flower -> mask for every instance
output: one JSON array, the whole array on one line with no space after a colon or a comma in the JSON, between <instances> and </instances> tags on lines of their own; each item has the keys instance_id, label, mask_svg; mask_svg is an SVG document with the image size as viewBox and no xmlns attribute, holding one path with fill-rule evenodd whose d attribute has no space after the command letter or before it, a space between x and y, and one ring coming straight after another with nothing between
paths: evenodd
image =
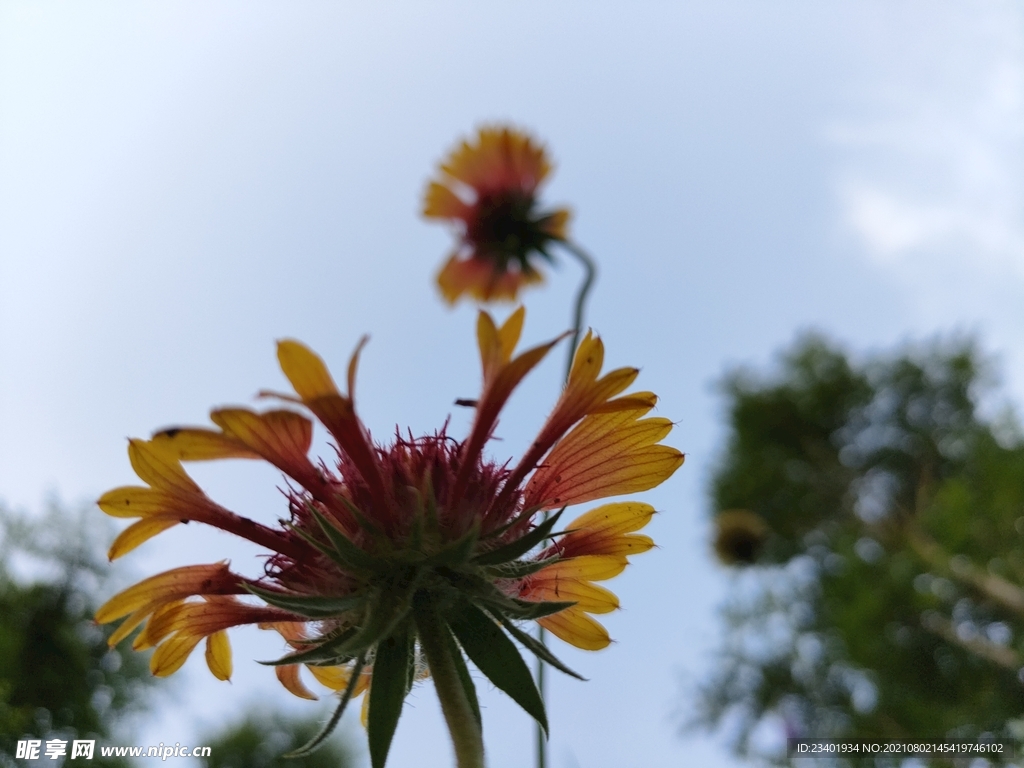
<instances>
[{"instance_id":1,"label":"flower","mask_svg":"<svg viewBox=\"0 0 1024 768\"><path fill-rule=\"evenodd\" d=\"M766 521L759 515L749 510L740 509L720 511L714 518L715 536L713 545L716 555L723 564L733 566L743 566L755 563L760 555L769 534L769 528Z\"/></svg>"},{"instance_id":2,"label":"flower","mask_svg":"<svg viewBox=\"0 0 1024 768\"><path fill-rule=\"evenodd\" d=\"M443 430L420 438L398 434L388 446L374 443L355 411L354 394L359 347L348 365L348 393L342 395L322 359L298 341L279 341L278 360L295 394L264 393L293 407L260 412L242 408L215 409L210 415L217 429L187 427L160 431L149 440L130 440L129 459L145 485L117 488L101 496L98 506L109 515L139 518L114 540L109 557L118 558L169 527L192 521L208 524L266 547L271 553L260 579L235 574L225 562L182 567L148 578L113 597L96 613L100 624L124 619L110 639L115 645L140 627L133 648L155 648L150 669L160 677L175 672L204 639L208 667L220 680L231 677L231 653L225 629L247 623L280 633L292 650L273 664L284 687L301 698L315 697L299 676L303 665L324 686L342 693L338 713L351 698L369 689L367 720L373 767L383 766L404 698L416 677L433 676L458 750L458 707L480 714L462 653L546 728L542 701L511 637L546 661L572 673L518 624L535 619L563 640L584 649L600 649L610 642L606 630L591 617L618 607L614 594L593 583L619 574L629 556L651 548L653 541L636 533L655 513L651 506L632 502L607 503L582 515L562 534L552 534L561 512L542 519L544 513L606 497L646 490L664 482L684 461L681 452L659 443L673 427L666 418L645 417L657 400L651 392L624 394L639 372L622 367L602 375L604 343L589 332L580 344L565 389L534 442L517 463L492 461L483 454L510 393L559 340L515 354L525 315L521 307L500 327L482 311L476 328L484 378L473 425L466 440L456 441ZM245 457L267 461L288 476L289 518L274 528L237 515L212 501L185 472L182 462ZM328 430L338 450L335 467L309 460L313 423L300 409L313 414Z\"/></svg>"},{"instance_id":3,"label":"flower","mask_svg":"<svg viewBox=\"0 0 1024 768\"><path fill-rule=\"evenodd\" d=\"M525 133L509 127L481 128L473 144L462 142L442 164L439 180L431 181L426 192L423 213L426 217L445 219L457 223L461 230L461 242L436 278L444 298L452 305L465 293L480 301L515 300L521 287L543 280L533 263L537 256L550 260L549 243L565 239L569 211L563 208L547 211L538 210L537 190L552 169L544 149Z\"/></svg>"}]
</instances>

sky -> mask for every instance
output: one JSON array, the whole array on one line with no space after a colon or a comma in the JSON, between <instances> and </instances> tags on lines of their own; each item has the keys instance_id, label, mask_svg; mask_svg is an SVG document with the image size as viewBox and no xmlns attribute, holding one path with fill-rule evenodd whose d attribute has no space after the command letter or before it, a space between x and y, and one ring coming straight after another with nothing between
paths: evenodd
<instances>
[{"instance_id":1,"label":"sky","mask_svg":"<svg viewBox=\"0 0 1024 768\"><path fill-rule=\"evenodd\" d=\"M362 334L372 337L361 362L357 406L372 432L382 440L398 425L425 434L451 419L453 434L468 427L453 399L475 396L479 383L472 305L443 306L432 282L452 243L451 232L418 216L426 181L446 152L480 125L506 122L529 129L547 145L557 164L544 200L573 207L572 235L601 265L587 320L606 342L608 366L640 366L638 385L660 395L658 411L678 424L667 442L687 452L687 463L669 482L641 497L661 510L648 530L660 545L610 584L625 607L605 621L617 643L599 654L555 647L589 682L554 676L550 694L552 768L696 765L731 768L727 734L681 733L724 631L716 613L733 581L710 557L707 485L726 435L717 381L738 365L769 371L777 353L808 328L825 332L858 356L940 333L974 333L998 363L1006 402L1024 403L1024 154L1024 11L1012 2L873 1L513 2L12 2L0 0L0 502L34 514L53 496L73 507L133 481L125 440L172 424L204 424L210 407L253 403L257 390L286 387L273 355L276 338L302 338L339 372ZM319 715L327 705L294 700L256 660L282 650L267 632L235 631L236 672L230 684L213 680L199 654L160 688L157 710L138 717L139 743L191 743L256 702ZM116 573L123 584L173 566L230 558L235 568L254 575L259 552L212 530L180 525L128 555ZM189 467L211 497L268 523L283 513L276 473L238 461ZM415 688L401 718L390 765L450 766L451 752L431 686ZM490 452L504 458L522 452L557 397L562 360L556 353L513 396ZM489 766L526 765L533 736L527 716L481 681ZM564 257L543 287L528 293L525 343L537 343L566 329L579 271Z\"/></svg>"}]
</instances>

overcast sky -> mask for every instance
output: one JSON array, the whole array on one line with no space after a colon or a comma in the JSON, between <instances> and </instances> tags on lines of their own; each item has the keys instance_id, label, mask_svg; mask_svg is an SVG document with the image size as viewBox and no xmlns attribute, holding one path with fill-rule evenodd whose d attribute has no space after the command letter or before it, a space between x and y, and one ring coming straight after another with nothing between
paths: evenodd
<instances>
[{"instance_id":1,"label":"overcast sky","mask_svg":"<svg viewBox=\"0 0 1024 768\"><path fill-rule=\"evenodd\" d=\"M471 306L443 307L432 278L450 246L450 233L417 217L425 181L452 144L484 122L509 121L531 129L548 144L558 166L544 198L574 207L573 236L601 261L588 320L606 341L609 365L640 365L639 386L660 394L659 413L679 423L668 442L688 452L687 463L670 482L644 497L663 511L649 528L660 545L611 584L625 607L606 621L617 644L597 655L557 648L590 682L555 677L551 694L553 768L734 764L722 737L678 733L722 631L716 613L731 580L709 557L706 482L725 433L715 381L737 364L765 367L802 329L819 328L860 353L943 332L976 332L1002 365L1005 397L1024 401L1024 162L1024 12L1008 2L544 2L0 2L0 499L13 508L38 511L49 493L73 505L133 481L124 440L171 424L202 423L213 406L251 403L257 389L283 387L272 342L287 335L307 341L339 372L362 333L372 335L360 371L358 408L373 432L383 439L398 425L423 433L443 424L455 397L473 397L479 385ZM232 684L215 682L198 654L166 684L161 707L143 719L141 743L196 743L200 733L260 699L299 713L324 710L286 694L269 670L250 661L279 653L280 642L244 629L233 634L237 666ZM257 552L213 530L181 526L128 555L123 580L179 565L231 557L234 567L253 574ZM193 474L217 500L266 522L283 514L276 473L235 462L196 467ZM450 750L430 684L416 688L403 714L390 763L434 768L451 765ZM519 455L556 397L562 357L554 356L512 399L491 452L500 457ZM526 716L493 691L485 694L485 732L491 768L526 766L533 733ZM579 272L566 260L544 287L527 295L526 343L538 342L565 329ZM467 414L455 412L452 431L465 430Z\"/></svg>"}]
</instances>

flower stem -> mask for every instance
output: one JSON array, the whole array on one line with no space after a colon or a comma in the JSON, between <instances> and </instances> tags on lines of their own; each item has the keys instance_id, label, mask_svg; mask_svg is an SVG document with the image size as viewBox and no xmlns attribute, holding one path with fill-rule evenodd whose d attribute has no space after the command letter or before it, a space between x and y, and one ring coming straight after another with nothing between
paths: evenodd
<instances>
[{"instance_id":1,"label":"flower stem","mask_svg":"<svg viewBox=\"0 0 1024 768\"><path fill-rule=\"evenodd\" d=\"M420 593L414 601L415 620L419 639L429 667L454 746L457 768L484 768L484 754L482 733L464 688L452 655L452 643L444 635L448 630L429 595Z\"/></svg>"},{"instance_id":2,"label":"flower stem","mask_svg":"<svg viewBox=\"0 0 1024 768\"><path fill-rule=\"evenodd\" d=\"M573 333L567 356L565 379L568 379L584 322L586 302L596 277L597 268L594 261L582 248L570 241L560 241L561 245L580 262L584 270L584 278L578 290L573 312Z\"/></svg>"},{"instance_id":3,"label":"flower stem","mask_svg":"<svg viewBox=\"0 0 1024 768\"><path fill-rule=\"evenodd\" d=\"M536 726L536 764L537 768L545 768L547 760L547 740L546 735L542 727L538 723ZM545 663L539 658L536 659L536 679L538 691L542 701L546 703L546 693L545 689L546 675ZM546 644L546 630L541 625L538 629L537 639L542 644Z\"/></svg>"},{"instance_id":4,"label":"flower stem","mask_svg":"<svg viewBox=\"0 0 1024 768\"><path fill-rule=\"evenodd\" d=\"M578 289L574 306L572 336L568 351L564 379L568 382L584 322L586 303L596 278L597 269L595 261L580 247L574 243L566 240L559 243L579 261L584 271L584 277ZM547 760L547 737L539 723L536 727L536 768L546 768ZM536 669L536 683L542 701L546 700L546 674L545 663L538 657ZM539 626L537 637L541 644L546 644L546 630ZM545 512L542 518L547 519L549 513Z\"/></svg>"}]
</instances>

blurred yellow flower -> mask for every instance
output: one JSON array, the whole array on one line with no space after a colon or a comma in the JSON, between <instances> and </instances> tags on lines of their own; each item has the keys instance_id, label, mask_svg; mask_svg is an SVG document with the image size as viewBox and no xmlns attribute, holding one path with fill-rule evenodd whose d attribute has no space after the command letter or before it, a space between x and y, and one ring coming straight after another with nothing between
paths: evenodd
<instances>
[{"instance_id":1,"label":"blurred yellow flower","mask_svg":"<svg viewBox=\"0 0 1024 768\"><path fill-rule=\"evenodd\" d=\"M445 299L452 304L465 294L481 301L514 300L523 286L543 280L534 263L539 258L550 260L549 244L565 239L569 211L563 208L547 211L538 210L537 191L552 168L544 149L526 134L511 127L487 127L479 131L473 143L463 141L441 165L439 178L429 183L422 212L426 217L444 219L456 223L460 231L460 244L438 274L437 282Z\"/></svg>"}]
</instances>

